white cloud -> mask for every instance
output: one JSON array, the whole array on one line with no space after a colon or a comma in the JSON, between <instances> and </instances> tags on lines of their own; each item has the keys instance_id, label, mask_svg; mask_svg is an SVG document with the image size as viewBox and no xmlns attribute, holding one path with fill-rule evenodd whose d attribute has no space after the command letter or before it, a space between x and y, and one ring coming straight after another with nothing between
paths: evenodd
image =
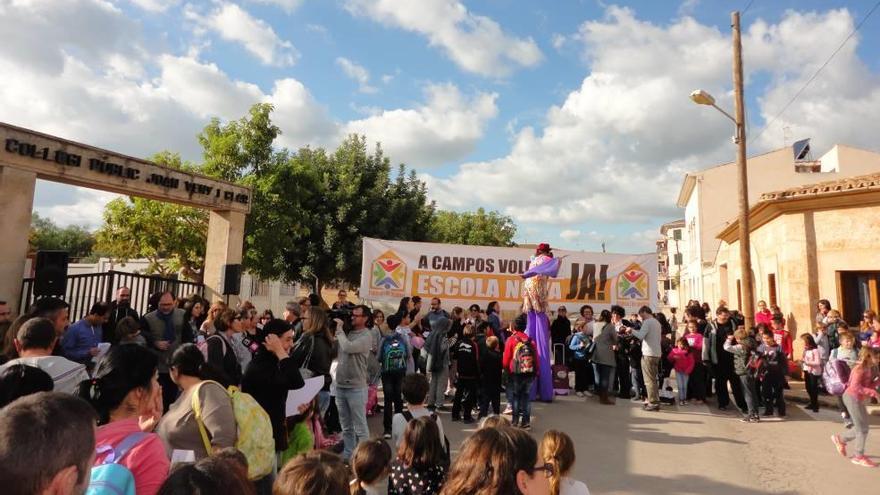
<instances>
[{"instance_id":1,"label":"white cloud","mask_svg":"<svg viewBox=\"0 0 880 495\"><path fill-rule=\"evenodd\" d=\"M368 70L364 67L344 57L337 57L336 62L337 66L339 66L345 75L351 79L355 80L358 84L359 91L363 93L373 93L378 92L376 88L370 85L370 75Z\"/></svg>"},{"instance_id":2,"label":"white cloud","mask_svg":"<svg viewBox=\"0 0 880 495\"><path fill-rule=\"evenodd\" d=\"M409 0L346 0L346 8L355 15L365 16L382 23L421 34L426 37L431 45L441 48L457 65L466 71L489 77L505 77L517 68L536 66L544 57L532 38L520 38L505 33L497 22L488 17L471 13L459 0L421 0L417 2Z\"/></svg>"},{"instance_id":3,"label":"white cloud","mask_svg":"<svg viewBox=\"0 0 880 495\"><path fill-rule=\"evenodd\" d=\"M560 231L559 237L567 241L574 241L580 238L582 234L580 230L575 230L568 229Z\"/></svg>"},{"instance_id":4,"label":"white cloud","mask_svg":"<svg viewBox=\"0 0 880 495\"><path fill-rule=\"evenodd\" d=\"M170 7L175 6L181 1L179 0L129 0L134 4L143 9L152 12L163 12L169 9Z\"/></svg>"},{"instance_id":5,"label":"white cloud","mask_svg":"<svg viewBox=\"0 0 880 495\"><path fill-rule=\"evenodd\" d=\"M237 5L231 3L221 2L210 13L204 14L199 12L195 7L188 5L184 15L196 23L199 27L212 30L225 40L242 44L244 48L266 65L282 66L292 66L301 55L291 42L281 39L270 25L264 21L254 17Z\"/></svg>"},{"instance_id":6,"label":"white cloud","mask_svg":"<svg viewBox=\"0 0 880 495\"><path fill-rule=\"evenodd\" d=\"M123 196L117 194L77 187L73 189L74 193L70 202L44 206L35 206L34 210L43 217L48 218L58 225L63 227L75 225L84 227L90 230L94 230L100 227L103 222L103 214L105 205L112 200Z\"/></svg>"},{"instance_id":7,"label":"white cloud","mask_svg":"<svg viewBox=\"0 0 880 495\"><path fill-rule=\"evenodd\" d=\"M263 4L269 4L274 5L282 9L289 14L296 10L305 0L250 0L250 1Z\"/></svg>"},{"instance_id":8,"label":"white cloud","mask_svg":"<svg viewBox=\"0 0 880 495\"><path fill-rule=\"evenodd\" d=\"M417 168L431 167L462 158L471 152L483 135L488 121L497 115L496 94L480 92L470 97L464 95L454 84L433 84L426 87L425 92L427 101L417 108L387 110L364 119L348 122L344 127L344 133L365 134L371 141L379 141L393 159Z\"/></svg>"},{"instance_id":9,"label":"white cloud","mask_svg":"<svg viewBox=\"0 0 880 495\"><path fill-rule=\"evenodd\" d=\"M683 172L729 160L732 155L730 122L713 112L692 104L686 95L700 87L715 95L722 107L731 108L729 35L685 16L664 27L640 20L628 8L608 7L604 19L584 22L577 35L592 70L562 102L547 111L543 128L526 127L517 131L510 152L496 159L462 164L453 175L443 178L426 176L431 196L445 208L472 208L478 205L500 209L522 223L540 224L584 232L598 223L639 224L679 213L674 204ZM744 39L748 77L760 71L772 74L769 89L759 100L764 117L780 107L823 60L815 54L827 52L828 40L842 39L852 26L852 15L844 10L818 14L786 13L776 25L755 21ZM788 112L785 122L820 139L826 146L837 140L872 147L876 116L880 113L880 82L855 55L854 46L841 52L834 64ZM479 198L458 193L464 186L480 184ZM655 230L649 235L618 241L644 246ZM774 144L768 135L751 153Z\"/></svg>"}]
</instances>

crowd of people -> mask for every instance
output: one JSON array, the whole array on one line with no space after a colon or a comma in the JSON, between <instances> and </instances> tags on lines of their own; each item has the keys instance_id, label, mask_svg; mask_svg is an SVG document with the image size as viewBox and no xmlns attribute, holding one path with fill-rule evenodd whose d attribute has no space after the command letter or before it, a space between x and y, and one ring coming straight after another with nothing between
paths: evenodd
<instances>
[{"instance_id":1,"label":"crowd of people","mask_svg":"<svg viewBox=\"0 0 880 495\"><path fill-rule=\"evenodd\" d=\"M349 302L345 290L329 308L315 295L288 302L280 319L244 300L235 308L193 296L180 300L168 291L152 295L148 312L141 316L130 306L130 289L122 287L113 301L95 303L84 318L69 325L67 303L57 298L40 298L20 317L0 324L4 343L0 379L0 486L13 486L11 493L79 493L84 486L130 489L137 494L227 493L328 494L588 493L586 485L567 477L575 460L573 441L564 433L548 430L539 445L528 433L537 374L537 343L525 333L528 319L523 312L504 322L497 303L446 310L436 297L427 308L419 297L404 297L394 314ZM868 427L866 404L879 395L880 321L868 310L859 329L849 327L824 299L818 303L814 332L800 336L803 351L796 357L783 313L760 302L754 328L746 328L742 316L721 302L713 313L695 300L688 304L681 321L645 307L630 315L619 305L596 313L586 304L572 320L560 306L549 330L557 364L566 362L573 371L575 395L613 405L615 397L641 402L646 411L659 411L663 403L680 407L714 398L717 409L739 408L746 423L787 414L784 396L793 363L799 362L810 398L809 410L818 411L819 392L837 394L845 429L831 438L838 451L862 467L875 465L863 454ZM438 411L449 411L451 422L480 423L480 429L461 444L455 458ZM288 395L316 376L324 380L319 393L294 411L287 410ZM21 462L20 449L38 453L52 449L51 464ZM382 412L383 436L371 436L367 417ZM501 395L506 395L507 410L502 412Z\"/></svg>"}]
</instances>

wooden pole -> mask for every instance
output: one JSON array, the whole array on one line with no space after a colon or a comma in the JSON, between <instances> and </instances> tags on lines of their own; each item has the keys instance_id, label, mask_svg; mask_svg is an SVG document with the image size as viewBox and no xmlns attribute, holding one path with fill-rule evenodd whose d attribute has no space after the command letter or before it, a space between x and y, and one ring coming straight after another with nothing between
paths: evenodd
<instances>
[{"instance_id":1,"label":"wooden pole","mask_svg":"<svg viewBox=\"0 0 880 495\"><path fill-rule=\"evenodd\" d=\"M754 325L754 309L753 282L750 252L750 237L747 160L746 155L746 143L742 51L740 23L740 14L737 10L731 13L733 37L733 78L735 94L735 111L737 154L738 184L739 200L739 237L742 295L743 302L741 310L745 319L746 329Z\"/></svg>"}]
</instances>

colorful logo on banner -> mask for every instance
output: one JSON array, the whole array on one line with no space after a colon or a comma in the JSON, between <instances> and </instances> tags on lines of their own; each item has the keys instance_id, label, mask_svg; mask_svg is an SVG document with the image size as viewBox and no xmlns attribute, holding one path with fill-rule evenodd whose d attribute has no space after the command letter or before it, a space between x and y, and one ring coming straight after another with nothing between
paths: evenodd
<instances>
[{"instance_id":1,"label":"colorful logo on banner","mask_svg":"<svg viewBox=\"0 0 880 495\"><path fill-rule=\"evenodd\" d=\"M383 291L387 294L398 292L402 294L405 288L407 265L392 250L388 250L383 254L373 261L372 268L371 289Z\"/></svg>"},{"instance_id":2,"label":"colorful logo on banner","mask_svg":"<svg viewBox=\"0 0 880 495\"><path fill-rule=\"evenodd\" d=\"M649 298L649 278L647 273L642 269L640 265L633 263L628 266L618 277L617 284L617 300L622 302L647 301Z\"/></svg>"}]
</instances>

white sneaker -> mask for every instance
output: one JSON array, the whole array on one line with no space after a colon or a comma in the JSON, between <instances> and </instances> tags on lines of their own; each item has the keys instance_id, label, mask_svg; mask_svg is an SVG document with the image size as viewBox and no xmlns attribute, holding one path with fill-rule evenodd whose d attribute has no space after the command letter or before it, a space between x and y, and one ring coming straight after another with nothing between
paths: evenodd
<instances>
[{"instance_id":1,"label":"white sneaker","mask_svg":"<svg viewBox=\"0 0 880 495\"><path fill-rule=\"evenodd\" d=\"M579 397L583 397L585 396L584 392L579 391L575 394Z\"/></svg>"},{"instance_id":2,"label":"white sneaker","mask_svg":"<svg viewBox=\"0 0 880 495\"><path fill-rule=\"evenodd\" d=\"M594 394L588 391L586 391L583 393L587 398L591 398L594 397Z\"/></svg>"}]
</instances>

